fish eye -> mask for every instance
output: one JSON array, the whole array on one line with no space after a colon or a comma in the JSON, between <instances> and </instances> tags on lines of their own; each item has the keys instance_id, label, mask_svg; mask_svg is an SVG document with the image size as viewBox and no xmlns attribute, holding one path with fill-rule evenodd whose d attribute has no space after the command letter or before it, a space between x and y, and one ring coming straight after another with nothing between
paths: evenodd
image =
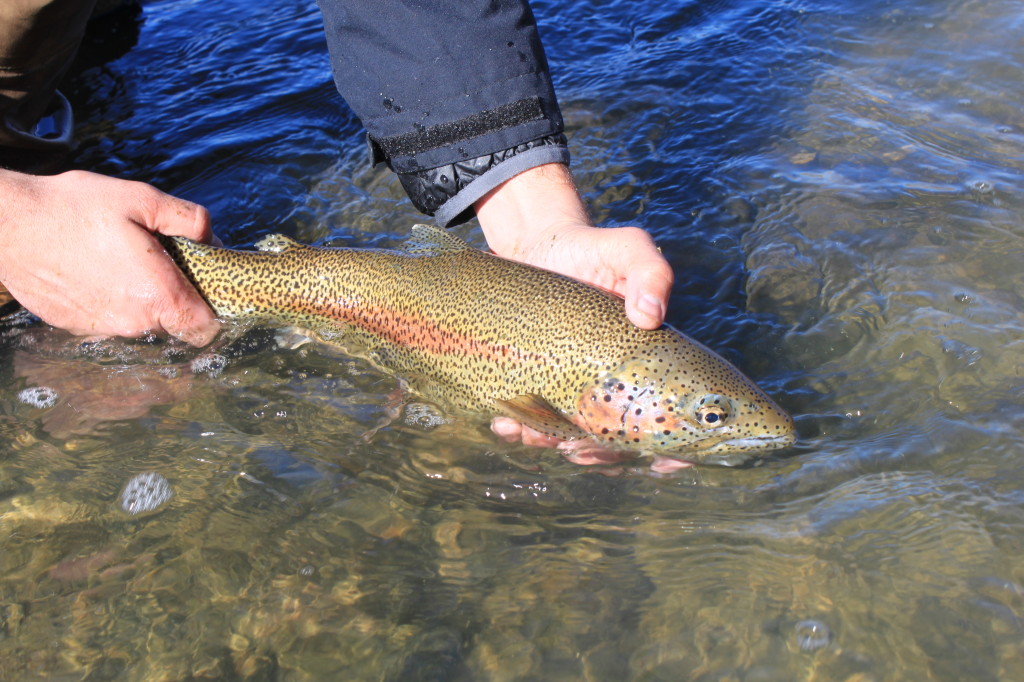
<instances>
[{"instance_id":1,"label":"fish eye","mask_svg":"<svg viewBox=\"0 0 1024 682\"><path fill-rule=\"evenodd\" d=\"M713 394L704 397L699 400L696 407L696 416L699 423L703 426L714 427L718 426L722 423L729 417L729 413L728 409L729 405L727 399L722 396Z\"/></svg>"}]
</instances>

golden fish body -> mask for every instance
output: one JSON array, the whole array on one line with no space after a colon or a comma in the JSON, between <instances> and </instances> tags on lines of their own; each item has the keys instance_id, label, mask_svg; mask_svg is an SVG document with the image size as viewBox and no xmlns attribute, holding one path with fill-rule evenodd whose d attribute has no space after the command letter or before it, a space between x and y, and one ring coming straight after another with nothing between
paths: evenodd
<instances>
[{"instance_id":1,"label":"golden fish body","mask_svg":"<svg viewBox=\"0 0 1024 682\"><path fill-rule=\"evenodd\" d=\"M400 250L322 248L303 245L281 236L267 237L255 251L227 250L176 238L165 240L169 252L219 316L291 324L310 330L326 342L339 341L348 349L361 348L376 365L403 378L416 393L441 404L510 416L546 434L569 439L589 436L612 447L669 455L689 460L731 463L759 451L784 447L794 440L793 420L741 372L712 351L667 326L653 331L638 329L627 320L622 299L573 279L484 253L439 228L417 224L408 243Z\"/></svg>"}]
</instances>

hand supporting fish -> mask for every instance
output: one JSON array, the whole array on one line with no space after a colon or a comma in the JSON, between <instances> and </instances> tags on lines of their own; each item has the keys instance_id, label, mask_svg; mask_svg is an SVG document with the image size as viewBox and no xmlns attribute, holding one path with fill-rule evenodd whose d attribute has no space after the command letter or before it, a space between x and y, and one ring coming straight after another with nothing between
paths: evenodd
<instances>
[{"instance_id":1,"label":"hand supporting fish","mask_svg":"<svg viewBox=\"0 0 1024 682\"><path fill-rule=\"evenodd\" d=\"M590 439L610 448L665 455L696 462L735 463L758 452L785 447L794 441L793 420L754 384L720 356L669 327L644 331L628 322L621 298L567 277L481 252L446 231L418 224L401 250L318 248L275 235L260 241L259 251L228 250L176 238L163 238L169 253L220 317L299 325L329 343L335 340L367 349L366 356L379 367L406 380L416 393L439 404L511 417L544 434L567 440Z\"/></svg>"}]
</instances>

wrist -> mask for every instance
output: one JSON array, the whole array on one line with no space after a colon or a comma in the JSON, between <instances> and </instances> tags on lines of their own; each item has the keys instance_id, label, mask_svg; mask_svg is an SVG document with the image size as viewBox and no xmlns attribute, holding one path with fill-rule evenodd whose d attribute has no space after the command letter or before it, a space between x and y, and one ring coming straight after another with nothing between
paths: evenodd
<instances>
[{"instance_id":1,"label":"wrist","mask_svg":"<svg viewBox=\"0 0 1024 682\"><path fill-rule=\"evenodd\" d=\"M19 211L23 212L26 206L32 205L28 202L29 185L36 177L15 171L0 168L0 196L4 197L0 205L0 255L8 253L17 238L13 233L19 223L17 219Z\"/></svg>"},{"instance_id":2,"label":"wrist","mask_svg":"<svg viewBox=\"0 0 1024 682\"><path fill-rule=\"evenodd\" d=\"M561 233L591 224L568 167L561 163L551 163L534 167L517 175L491 190L473 205L489 246L497 255L520 260L530 248L545 240L555 239Z\"/></svg>"},{"instance_id":3,"label":"wrist","mask_svg":"<svg viewBox=\"0 0 1024 682\"><path fill-rule=\"evenodd\" d=\"M555 163L568 163L569 156L564 136L560 134L540 138L497 152L470 159L465 159L443 166L422 170L399 172L398 177L414 205L422 212L433 217L438 225L446 227L462 223L473 217L475 204L497 186L534 167ZM374 161L386 160L385 157L373 155Z\"/></svg>"}]
</instances>

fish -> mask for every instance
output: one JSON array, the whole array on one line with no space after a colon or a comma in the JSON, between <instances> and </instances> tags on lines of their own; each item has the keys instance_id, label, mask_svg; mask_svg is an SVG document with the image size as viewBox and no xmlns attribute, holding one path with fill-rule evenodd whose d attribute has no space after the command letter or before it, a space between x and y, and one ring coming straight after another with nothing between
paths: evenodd
<instances>
[{"instance_id":1,"label":"fish","mask_svg":"<svg viewBox=\"0 0 1024 682\"><path fill-rule=\"evenodd\" d=\"M765 451L788 447L795 439L793 419L751 380L713 351L669 326L644 331L628 321L622 297L577 280L476 249L457 236L434 225L413 225L409 239L398 249L317 247L274 234L257 242L255 251L222 248L175 237L162 237L164 248L220 318L299 327L319 340L364 357L428 401L449 408L510 417L546 435L565 440L588 440L610 450L660 455L695 463L741 464Z\"/></svg>"}]
</instances>

